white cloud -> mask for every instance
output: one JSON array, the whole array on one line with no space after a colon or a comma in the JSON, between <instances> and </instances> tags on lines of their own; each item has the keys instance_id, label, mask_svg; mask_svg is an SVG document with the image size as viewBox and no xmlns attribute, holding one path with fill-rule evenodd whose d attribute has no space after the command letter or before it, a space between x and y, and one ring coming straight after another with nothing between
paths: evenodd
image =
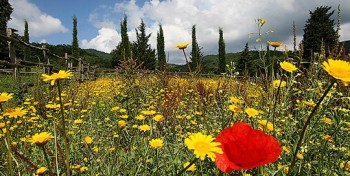
<instances>
[{"instance_id":1,"label":"white cloud","mask_svg":"<svg viewBox=\"0 0 350 176\"><path fill-rule=\"evenodd\" d=\"M100 28L114 28L117 26L115 22L116 21L113 21L114 16L113 11L113 7L110 7L105 5L101 5L94 10L94 12L89 15L89 22L91 22L95 27Z\"/></svg>"},{"instance_id":2,"label":"white cloud","mask_svg":"<svg viewBox=\"0 0 350 176\"><path fill-rule=\"evenodd\" d=\"M114 29L108 28L102 28L98 31L98 35L94 38L90 40L84 39L82 40L81 45L82 48L92 48L109 53L113 48L114 50L117 44L118 44L120 40L120 36L118 32Z\"/></svg>"},{"instance_id":3,"label":"white cloud","mask_svg":"<svg viewBox=\"0 0 350 176\"><path fill-rule=\"evenodd\" d=\"M8 23L8 27L14 28L19 30L19 34L23 34L24 28L24 20L27 20L28 23L30 36L34 37L38 37L45 36L56 33L63 33L69 30L64 26L62 24L60 20L42 12L40 10L35 4L28 2L28 0L9 0L10 3L14 9L13 13L11 15L11 19Z\"/></svg>"},{"instance_id":4,"label":"white cloud","mask_svg":"<svg viewBox=\"0 0 350 176\"><path fill-rule=\"evenodd\" d=\"M47 43L46 39L42 39L39 43Z\"/></svg>"},{"instance_id":5,"label":"white cloud","mask_svg":"<svg viewBox=\"0 0 350 176\"><path fill-rule=\"evenodd\" d=\"M339 33L340 35L340 41L350 40L350 32L349 34L350 28L350 23L349 23L342 25Z\"/></svg>"},{"instance_id":6,"label":"white cloud","mask_svg":"<svg viewBox=\"0 0 350 176\"><path fill-rule=\"evenodd\" d=\"M332 9L337 9L338 4L341 4L342 12L342 39L350 39L350 35L344 31L349 31L350 25L349 13L350 9L350 3L341 3L344 1L338 0L330 1L326 0L308 1L286 0L282 1L278 0L268 0L264 1L248 0L219 0L221 1L213 0L162 0L164 1L156 0L145 1L142 5L140 1L132 0L115 4L113 13L121 16L125 13L128 17L128 27L130 40L135 40L135 28L139 26L141 17L145 22L147 27L147 32L152 34L150 41L152 47L156 48L156 34L158 30L158 24L162 24L164 31L166 52L169 53L171 63L184 63L183 54L174 47L176 43L191 42L191 31L192 25L196 25L197 33L197 40L200 46L202 46L204 54L217 54L218 50L218 31L219 27L223 28L227 52L237 52L243 50L245 43L248 41L250 46L254 46L256 35L248 39L248 33L257 31L255 19L262 17L267 20L262 32L265 32L270 29L276 31L266 36L264 34L264 40L279 41L287 44L289 49L293 49L293 33L292 29L293 21L296 21L297 33L297 44L299 44L303 34L303 30L305 23L309 16L309 11L313 11L317 7L323 5L332 6ZM106 19L102 19L101 23L110 21ZM121 21L116 21L112 24L117 24ZM190 47L186 51L189 55ZM333 17L336 18L336 11Z\"/></svg>"}]
</instances>

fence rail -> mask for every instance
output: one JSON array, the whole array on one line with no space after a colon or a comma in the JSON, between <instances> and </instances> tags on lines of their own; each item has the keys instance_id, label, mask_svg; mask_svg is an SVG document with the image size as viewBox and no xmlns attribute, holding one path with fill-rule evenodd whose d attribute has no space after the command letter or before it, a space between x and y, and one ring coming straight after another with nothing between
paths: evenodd
<instances>
[{"instance_id":1,"label":"fence rail","mask_svg":"<svg viewBox=\"0 0 350 176\"><path fill-rule=\"evenodd\" d=\"M14 35L15 29L8 28L6 32L6 36L0 34L0 40L4 40L8 42L8 45L10 62L5 60L0 60L0 66L5 66L5 69L0 69L0 73L13 74L14 80L20 80L20 76L23 74L38 74L38 72L24 71L20 70L23 68L42 67L42 73L48 74L52 74L52 72L56 72L59 70L70 70L75 73L75 78L81 81L88 80L95 80L95 72L96 66L90 66L90 64L84 62L82 58L76 58L65 53L63 57L57 54L50 52L50 50L46 48L46 45L42 45L42 47L34 46L30 44L23 41L19 38ZM15 42L23 46L42 51L43 53L43 62L36 63L36 62L25 61L21 59L16 56L15 47ZM62 67L56 67L50 63L51 56L57 59L64 60L66 64ZM73 60L77 61L77 65L75 67L73 64Z\"/></svg>"}]
</instances>

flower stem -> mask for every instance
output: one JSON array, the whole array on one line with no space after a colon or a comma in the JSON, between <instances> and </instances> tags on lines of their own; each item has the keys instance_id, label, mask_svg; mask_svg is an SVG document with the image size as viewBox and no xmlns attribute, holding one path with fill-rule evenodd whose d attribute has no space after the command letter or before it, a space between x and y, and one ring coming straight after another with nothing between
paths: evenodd
<instances>
[{"instance_id":1,"label":"flower stem","mask_svg":"<svg viewBox=\"0 0 350 176\"><path fill-rule=\"evenodd\" d=\"M56 123L57 122L53 121L54 129L54 133L55 145L54 143L55 147L55 158L56 170L58 176L60 174L59 170L58 157L57 142L57 136L56 127Z\"/></svg>"},{"instance_id":2,"label":"flower stem","mask_svg":"<svg viewBox=\"0 0 350 176\"><path fill-rule=\"evenodd\" d=\"M191 70L187 57L185 51L185 49L182 49L185 57L186 63L188 67L190 73L192 73Z\"/></svg>"},{"instance_id":3,"label":"flower stem","mask_svg":"<svg viewBox=\"0 0 350 176\"><path fill-rule=\"evenodd\" d=\"M199 158L195 158L195 159L191 161L189 165L187 166L176 175L180 176L189 168L198 160L199 160Z\"/></svg>"},{"instance_id":4,"label":"flower stem","mask_svg":"<svg viewBox=\"0 0 350 176\"><path fill-rule=\"evenodd\" d=\"M274 47L274 53L272 58L271 69L271 79L273 82L274 78L274 64L275 60L274 62L276 55L275 56L276 51L276 47Z\"/></svg>"},{"instance_id":5,"label":"flower stem","mask_svg":"<svg viewBox=\"0 0 350 176\"><path fill-rule=\"evenodd\" d=\"M8 134L9 132L8 130L6 134L5 142L7 149L8 149L7 154L8 170L10 175L13 176L14 174L12 166L11 150L10 145L11 145L10 142L10 138Z\"/></svg>"},{"instance_id":6,"label":"flower stem","mask_svg":"<svg viewBox=\"0 0 350 176\"><path fill-rule=\"evenodd\" d=\"M43 151L45 159L47 164L47 168L48 168L50 174L52 174L51 167L50 166L50 162L46 151L44 147L44 146L45 145L41 146L41 148Z\"/></svg>"},{"instance_id":7,"label":"flower stem","mask_svg":"<svg viewBox=\"0 0 350 176\"><path fill-rule=\"evenodd\" d=\"M274 98L273 97L274 103L272 115L273 127L273 135L276 136L276 132L275 128L276 130L275 121L276 121L275 118L276 107L279 97L280 90L282 82L282 78L281 77L280 81L277 91L277 92Z\"/></svg>"},{"instance_id":8,"label":"flower stem","mask_svg":"<svg viewBox=\"0 0 350 176\"><path fill-rule=\"evenodd\" d=\"M61 95L61 91L60 80L57 81L58 91L60 105L61 115L62 130L62 134L64 138L65 144L65 156L66 162L65 160L66 170L66 175L68 176L70 175L69 156L69 143L68 138L66 132L65 118L64 113L63 104Z\"/></svg>"},{"instance_id":9,"label":"flower stem","mask_svg":"<svg viewBox=\"0 0 350 176\"><path fill-rule=\"evenodd\" d=\"M5 132L6 137L4 139L5 145L6 143L7 151L7 159L8 167L8 171L11 176L14 175L12 168L11 150L9 145L11 145L10 142L10 137L9 132L10 132L9 128L5 128L6 130L6 134ZM3 112L3 108L1 104L0 105L0 112ZM10 123L10 127L11 125L13 123ZM2 133L4 133L3 131Z\"/></svg>"},{"instance_id":10,"label":"flower stem","mask_svg":"<svg viewBox=\"0 0 350 176\"><path fill-rule=\"evenodd\" d=\"M312 111L308 117L305 123L299 136L299 139L293 155L292 160L289 171L287 175L288 176L290 176L292 171L294 168L296 161L296 156L301 146L304 136L306 129L310 122L312 117L313 117L316 111L325 97L331 89L334 84L336 81L336 79L333 79L331 83L322 96L319 100L315 107L314 107Z\"/></svg>"}]
</instances>

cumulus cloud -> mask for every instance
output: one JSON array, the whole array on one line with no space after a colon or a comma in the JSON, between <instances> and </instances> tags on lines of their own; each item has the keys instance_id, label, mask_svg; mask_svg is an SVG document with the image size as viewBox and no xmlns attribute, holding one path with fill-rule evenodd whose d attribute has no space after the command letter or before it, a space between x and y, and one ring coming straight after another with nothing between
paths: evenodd
<instances>
[{"instance_id":1,"label":"cumulus cloud","mask_svg":"<svg viewBox=\"0 0 350 176\"><path fill-rule=\"evenodd\" d=\"M349 34L350 28L350 23L348 23L341 26L341 28L340 33L339 31L340 37L340 41L342 41L349 40L350 38L350 32Z\"/></svg>"},{"instance_id":2,"label":"cumulus cloud","mask_svg":"<svg viewBox=\"0 0 350 176\"><path fill-rule=\"evenodd\" d=\"M39 43L47 43L46 39L42 39Z\"/></svg>"},{"instance_id":3,"label":"cumulus cloud","mask_svg":"<svg viewBox=\"0 0 350 176\"><path fill-rule=\"evenodd\" d=\"M19 30L20 35L24 30L24 20L27 20L29 28L30 34L33 37L40 37L45 36L56 33L63 33L69 31L66 27L62 25L62 22L58 19L51 16L42 12L35 4L31 3L26 0L8 0L14 9L13 13L11 15L11 19L8 23L8 27L14 28Z\"/></svg>"},{"instance_id":4,"label":"cumulus cloud","mask_svg":"<svg viewBox=\"0 0 350 176\"><path fill-rule=\"evenodd\" d=\"M89 22L91 22L95 27L100 28L114 28L117 26L115 21L113 21L114 18L113 7L111 7L104 5L102 5L98 7L89 15Z\"/></svg>"},{"instance_id":5,"label":"cumulus cloud","mask_svg":"<svg viewBox=\"0 0 350 176\"><path fill-rule=\"evenodd\" d=\"M114 49L119 42L120 40L120 35L115 29L107 28L102 28L98 31L98 35L94 38L90 40L85 40L87 39L82 40L81 45L82 48L92 48L109 53L112 49Z\"/></svg>"},{"instance_id":6,"label":"cumulus cloud","mask_svg":"<svg viewBox=\"0 0 350 176\"><path fill-rule=\"evenodd\" d=\"M129 35L131 40L135 39L135 29L140 23L141 17L146 24L148 33L152 33L150 41L152 47L156 48L156 34L158 30L158 25L162 24L164 32L166 52L168 52L172 63L184 63L185 61L181 52L174 47L176 43L191 42L191 31L192 25L196 25L197 33L197 38L199 45L203 47L204 54L217 54L218 50L218 30L220 26L223 29L227 52L237 52L242 51L246 42L248 42L251 49L254 49L256 36L248 37L248 33L253 32L257 32L255 20L262 17L268 21L264 26L263 33L271 29L275 32L263 36L264 41L279 41L287 44L288 49L293 49L293 22L295 20L297 36L297 45L301 41L303 34L303 30L305 23L309 16L309 12L314 10L320 5L329 6L336 10L338 5L341 4L342 14L342 26L341 39L346 40L350 39L349 34L345 32L350 28L350 3L341 3L345 1L337 0L332 1L326 0L305 1L293 0L268 0L264 1L248 0L219 0L221 1L213 0L179 0L175 1L171 0L150 0L143 3L135 0L131 0L115 4L114 9L111 13L122 15L125 14L128 16L128 23ZM100 18L100 23L114 20ZM336 19L336 11L332 17ZM112 23L118 24L119 20ZM189 54L190 46L187 51Z\"/></svg>"}]
</instances>

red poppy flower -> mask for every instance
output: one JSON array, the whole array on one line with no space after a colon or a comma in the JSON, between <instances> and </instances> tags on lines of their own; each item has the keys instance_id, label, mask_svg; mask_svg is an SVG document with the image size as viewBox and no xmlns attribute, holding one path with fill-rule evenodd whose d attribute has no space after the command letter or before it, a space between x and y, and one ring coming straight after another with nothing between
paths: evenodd
<instances>
[{"instance_id":1,"label":"red poppy flower","mask_svg":"<svg viewBox=\"0 0 350 176\"><path fill-rule=\"evenodd\" d=\"M234 170L240 170L245 169L245 170L261 166L268 163L275 162L278 158L282 151L279 142L273 137L266 134L259 130L256 130L246 123L242 122L239 122L230 127L225 128L218 136L215 141L222 143L219 147L223 150L223 154L215 153L216 155L215 163L220 170L224 172L231 172Z\"/></svg>"}]
</instances>

